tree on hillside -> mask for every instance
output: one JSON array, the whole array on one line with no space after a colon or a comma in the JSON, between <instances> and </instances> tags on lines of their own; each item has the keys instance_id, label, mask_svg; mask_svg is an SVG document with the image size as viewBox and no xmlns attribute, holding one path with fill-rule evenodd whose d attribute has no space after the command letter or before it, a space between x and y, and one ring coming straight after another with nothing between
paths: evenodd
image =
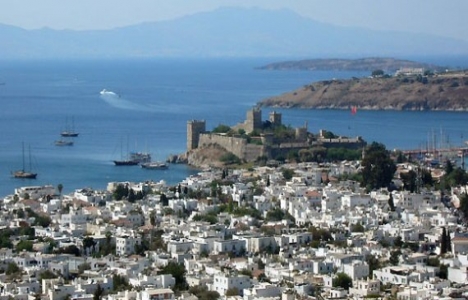
<instances>
[{"instance_id":1,"label":"tree on hillside","mask_svg":"<svg viewBox=\"0 0 468 300\"><path fill-rule=\"evenodd\" d=\"M209 291L206 286L202 285L197 285L199 286L193 286L189 288L189 292L193 294L200 299L211 300L215 300L219 299L220 295L218 292L214 291Z\"/></svg>"},{"instance_id":2,"label":"tree on hillside","mask_svg":"<svg viewBox=\"0 0 468 300\"><path fill-rule=\"evenodd\" d=\"M366 261L369 266L369 274L372 279L373 273L373 271L378 269L381 267L379 259L375 256L371 254L366 257Z\"/></svg>"},{"instance_id":3,"label":"tree on hillside","mask_svg":"<svg viewBox=\"0 0 468 300\"><path fill-rule=\"evenodd\" d=\"M168 201L169 201L167 197L163 192L160 196L160 201L163 207L164 206L168 206Z\"/></svg>"},{"instance_id":4,"label":"tree on hillside","mask_svg":"<svg viewBox=\"0 0 468 300\"><path fill-rule=\"evenodd\" d=\"M176 262L171 261L158 272L158 274L171 274L175 279L175 284L174 288L177 290L185 290L187 287L187 283L185 278L186 270L183 264L179 264Z\"/></svg>"},{"instance_id":5,"label":"tree on hillside","mask_svg":"<svg viewBox=\"0 0 468 300\"><path fill-rule=\"evenodd\" d=\"M374 77L383 76L385 74L383 70L379 69L372 71L371 75Z\"/></svg>"},{"instance_id":6,"label":"tree on hillside","mask_svg":"<svg viewBox=\"0 0 468 300\"><path fill-rule=\"evenodd\" d=\"M459 167L454 169L451 173L446 175L446 180L451 188L452 187L453 187L467 184L468 180L468 175L465 170Z\"/></svg>"},{"instance_id":7,"label":"tree on hillside","mask_svg":"<svg viewBox=\"0 0 468 300\"><path fill-rule=\"evenodd\" d=\"M103 293L104 295L104 289L100 286L102 285L98 284L94 293L93 294L93 300L98 300L102 299Z\"/></svg>"},{"instance_id":8,"label":"tree on hillside","mask_svg":"<svg viewBox=\"0 0 468 300\"><path fill-rule=\"evenodd\" d=\"M447 252L451 252L452 251L451 242L451 236L449 231L447 231L447 238L446 236L447 242L446 241L447 245Z\"/></svg>"},{"instance_id":9,"label":"tree on hillside","mask_svg":"<svg viewBox=\"0 0 468 300\"><path fill-rule=\"evenodd\" d=\"M454 167L451 161L449 160L447 160L445 164L445 168L444 169L446 174L450 174L454 169Z\"/></svg>"},{"instance_id":10,"label":"tree on hillside","mask_svg":"<svg viewBox=\"0 0 468 300\"><path fill-rule=\"evenodd\" d=\"M394 202L393 195L394 194L390 193L388 203L391 211L395 211L395 207Z\"/></svg>"},{"instance_id":11,"label":"tree on hillside","mask_svg":"<svg viewBox=\"0 0 468 300\"><path fill-rule=\"evenodd\" d=\"M415 171L411 170L406 173L401 173L400 176L403 182L404 188L404 189L409 191L412 193L416 191L417 185L417 174Z\"/></svg>"},{"instance_id":12,"label":"tree on hillside","mask_svg":"<svg viewBox=\"0 0 468 300\"><path fill-rule=\"evenodd\" d=\"M427 169L421 169L420 171L421 177L421 181L422 185L427 186L432 186L434 185L434 181L432 177L431 171Z\"/></svg>"},{"instance_id":13,"label":"tree on hillside","mask_svg":"<svg viewBox=\"0 0 468 300\"><path fill-rule=\"evenodd\" d=\"M398 249L390 252L390 256L389 261L391 265L395 266L399 264L400 254L401 256L401 250Z\"/></svg>"},{"instance_id":14,"label":"tree on hillside","mask_svg":"<svg viewBox=\"0 0 468 300\"><path fill-rule=\"evenodd\" d=\"M374 142L366 148L364 157L361 162L362 170L362 178L361 185L365 187L369 190L376 189L383 187L388 187L392 180L396 170L396 166L390 156L389 151L387 151L384 145L379 143Z\"/></svg>"},{"instance_id":15,"label":"tree on hillside","mask_svg":"<svg viewBox=\"0 0 468 300\"><path fill-rule=\"evenodd\" d=\"M283 168L282 170L282 174L284 178L284 179L289 180L293 178L291 177L293 177L295 173L294 174L294 170L286 168Z\"/></svg>"},{"instance_id":16,"label":"tree on hillside","mask_svg":"<svg viewBox=\"0 0 468 300\"><path fill-rule=\"evenodd\" d=\"M441 254L443 254L447 253L448 248L447 243L448 242L446 228L444 227L443 226L442 233L440 240L441 240L440 243L441 243L440 250Z\"/></svg>"},{"instance_id":17,"label":"tree on hillside","mask_svg":"<svg viewBox=\"0 0 468 300\"><path fill-rule=\"evenodd\" d=\"M460 195L459 194L458 198L460 202L460 206L459 204L458 209L459 210L463 213L463 215L466 219L468 216L468 194L464 193Z\"/></svg>"},{"instance_id":18,"label":"tree on hillside","mask_svg":"<svg viewBox=\"0 0 468 300\"><path fill-rule=\"evenodd\" d=\"M226 133L230 131L232 129L227 125L221 124L219 125L215 128L214 128L212 132L215 133Z\"/></svg>"},{"instance_id":19,"label":"tree on hillside","mask_svg":"<svg viewBox=\"0 0 468 300\"><path fill-rule=\"evenodd\" d=\"M118 184L113 193L113 199L116 200L121 200L128 195L129 191L128 190L128 186L122 184Z\"/></svg>"},{"instance_id":20,"label":"tree on hillside","mask_svg":"<svg viewBox=\"0 0 468 300\"><path fill-rule=\"evenodd\" d=\"M63 186L63 184L59 183L57 186L57 191L58 189L60 196L62 194Z\"/></svg>"},{"instance_id":21,"label":"tree on hillside","mask_svg":"<svg viewBox=\"0 0 468 300\"><path fill-rule=\"evenodd\" d=\"M340 272L342 273L337 273L335 278L333 279L332 283L333 287L341 287L346 290L350 290L349 289L352 285L352 278L348 275L346 273Z\"/></svg>"}]
</instances>

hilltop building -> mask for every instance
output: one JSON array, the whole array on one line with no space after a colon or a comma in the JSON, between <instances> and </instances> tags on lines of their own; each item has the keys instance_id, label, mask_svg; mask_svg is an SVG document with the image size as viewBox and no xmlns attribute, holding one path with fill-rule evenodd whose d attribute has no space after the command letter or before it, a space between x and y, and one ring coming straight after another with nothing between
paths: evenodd
<instances>
[{"instance_id":1,"label":"hilltop building","mask_svg":"<svg viewBox=\"0 0 468 300\"><path fill-rule=\"evenodd\" d=\"M409 76L424 75L424 68L401 68L395 72L395 76Z\"/></svg>"},{"instance_id":2,"label":"hilltop building","mask_svg":"<svg viewBox=\"0 0 468 300\"><path fill-rule=\"evenodd\" d=\"M359 137L354 138L342 137L337 137L329 138L323 129L318 135L314 135L308 132L306 123L302 126L294 129L287 127L282 124L282 115L274 111L269 114L269 120L262 121L262 111L258 108L253 108L247 112L245 121L236 125L232 126L230 131L226 133L215 133L206 131L206 120L192 120L187 122L187 152L188 154L195 149L207 147L211 145L218 145L245 161L254 161L261 157L269 159L275 159L279 157L286 157L291 151L298 151L316 146L331 147L340 147L352 149L362 149L367 143Z\"/></svg>"}]
</instances>

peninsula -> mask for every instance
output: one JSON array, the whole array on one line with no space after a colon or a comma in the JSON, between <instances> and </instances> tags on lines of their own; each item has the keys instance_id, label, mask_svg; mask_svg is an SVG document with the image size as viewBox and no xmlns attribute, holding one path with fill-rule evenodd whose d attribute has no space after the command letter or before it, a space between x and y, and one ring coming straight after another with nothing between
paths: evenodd
<instances>
[{"instance_id":1,"label":"peninsula","mask_svg":"<svg viewBox=\"0 0 468 300\"><path fill-rule=\"evenodd\" d=\"M368 57L370 58L350 59L312 59L289 61L285 61L272 63L256 68L263 70L320 70L327 71L331 70L338 71L367 71L371 72L379 69L392 73L402 68L422 68L426 70L430 70L440 72L444 71L446 67L439 66L432 64L394 58L376 57Z\"/></svg>"},{"instance_id":2,"label":"peninsula","mask_svg":"<svg viewBox=\"0 0 468 300\"><path fill-rule=\"evenodd\" d=\"M390 75L380 72L376 75L364 78L354 78L347 80L339 80L335 79L311 83L293 91L263 100L258 103L258 107L272 107L318 109L349 109L353 107L370 110L430 110L453 111L468 111L468 71L433 73L422 68L406 68L400 70L394 75Z\"/></svg>"}]
</instances>

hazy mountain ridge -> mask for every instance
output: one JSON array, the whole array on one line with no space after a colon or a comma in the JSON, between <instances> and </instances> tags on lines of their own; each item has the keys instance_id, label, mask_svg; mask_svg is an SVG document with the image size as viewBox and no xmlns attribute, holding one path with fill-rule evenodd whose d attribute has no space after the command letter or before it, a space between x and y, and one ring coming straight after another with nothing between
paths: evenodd
<instances>
[{"instance_id":1,"label":"hazy mountain ridge","mask_svg":"<svg viewBox=\"0 0 468 300\"><path fill-rule=\"evenodd\" d=\"M83 31L43 29L35 30L25 30L12 26L0 25L0 57L5 59L14 58L107 58L158 57L307 57L392 56L426 54L447 55L468 53L468 42L449 38L411 33L374 31L365 29L341 27L322 23L306 18L287 10L274 10L231 8L222 8L214 11L195 14L168 21L146 23L109 30Z\"/></svg>"},{"instance_id":2,"label":"hazy mountain ridge","mask_svg":"<svg viewBox=\"0 0 468 300\"><path fill-rule=\"evenodd\" d=\"M355 105L358 109L377 110L429 110L468 111L468 73L461 72L457 74L424 77L420 76L380 78L355 78L348 80L332 80L315 82L298 89L279 96L268 98L258 103L259 106L265 106L291 108L326 109L349 109Z\"/></svg>"},{"instance_id":3,"label":"hazy mountain ridge","mask_svg":"<svg viewBox=\"0 0 468 300\"><path fill-rule=\"evenodd\" d=\"M260 67L257 69L268 70L325 70L348 71L369 71L369 75L373 70L382 70L388 73L392 73L401 68L422 68L427 70L440 71L447 69L447 67L438 66L433 64L422 63L408 60L404 60L392 58L374 57L372 58L350 59L312 59L293 61L287 61L272 63Z\"/></svg>"}]
</instances>

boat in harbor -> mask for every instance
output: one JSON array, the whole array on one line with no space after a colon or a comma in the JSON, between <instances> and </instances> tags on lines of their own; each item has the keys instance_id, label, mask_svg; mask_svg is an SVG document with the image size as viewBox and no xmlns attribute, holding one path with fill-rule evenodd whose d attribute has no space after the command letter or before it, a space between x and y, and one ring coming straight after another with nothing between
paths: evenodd
<instances>
[{"instance_id":1,"label":"boat in harbor","mask_svg":"<svg viewBox=\"0 0 468 300\"><path fill-rule=\"evenodd\" d=\"M116 167L117 166L132 166L140 164L136 161L131 160L127 160L123 159L125 160L115 160L113 161Z\"/></svg>"},{"instance_id":2,"label":"boat in harbor","mask_svg":"<svg viewBox=\"0 0 468 300\"><path fill-rule=\"evenodd\" d=\"M116 160L114 160L114 164L117 165L121 166L128 165L135 165L152 162L151 161L151 155L150 153L142 152L130 152L128 159Z\"/></svg>"},{"instance_id":3,"label":"boat in harbor","mask_svg":"<svg viewBox=\"0 0 468 300\"><path fill-rule=\"evenodd\" d=\"M139 163L147 163L151 162L151 154L146 152L130 152L130 160L136 161Z\"/></svg>"},{"instance_id":4,"label":"boat in harbor","mask_svg":"<svg viewBox=\"0 0 468 300\"><path fill-rule=\"evenodd\" d=\"M163 170L168 169L168 165L167 164L163 162L159 162L155 161L156 162L152 162L142 163L141 166L142 168L149 169L156 169Z\"/></svg>"},{"instance_id":5,"label":"boat in harbor","mask_svg":"<svg viewBox=\"0 0 468 300\"><path fill-rule=\"evenodd\" d=\"M69 131L65 130L66 131L62 131L61 134L60 132L61 136L66 137L78 137L79 133L73 131Z\"/></svg>"},{"instance_id":6,"label":"boat in harbor","mask_svg":"<svg viewBox=\"0 0 468 300\"><path fill-rule=\"evenodd\" d=\"M24 144L23 142L22 151L22 169L16 171L12 174L14 178L25 179L36 179L37 175L37 173L34 173L30 171L31 169L31 159L30 148L29 151L29 171L26 171L25 168L25 157L24 148Z\"/></svg>"},{"instance_id":7,"label":"boat in harbor","mask_svg":"<svg viewBox=\"0 0 468 300\"><path fill-rule=\"evenodd\" d=\"M74 142L72 141L61 139L59 140L57 140L53 143L57 146L73 146Z\"/></svg>"},{"instance_id":8,"label":"boat in harbor","mask_svg":"<svg viewBox=\"0 0 468 300\"><path fill-rule=\"evenodd\" d=\"M70 126L68 125L68 121L66 121L66 125L64 130L62 131L61 131L60 135L63 137L78 137L79 133L75 131L74 126L74 120L72 117L72 125Z\"/></svg>"},{"instance_id":9,"label":"boat in harbor","mask_svg":"<svg viewBox=\"0 0 468 300\"><path fill-rule=\"evenodd\" d=\"M127 142L127 152L126 150L127 155L125 157L122 153L122 144L121 147L121 159L119 160L113 160L115 166L132 166L140 164L139 157L137 154L139 152L129 152L128 149L128 140Z\"/></svg>"},{"instance_id":10,"label":"boat in harbor","mask_svg":"<svg viewBox=\"0 0 468 300\"><path fill-rule=\"evenodd\" d=\"M100 91L100 95L103 96L108 96L119 97L120 99L120 95L114 92L109 90L103 89L104 90Z\"/></svg>"}]
</instances>

